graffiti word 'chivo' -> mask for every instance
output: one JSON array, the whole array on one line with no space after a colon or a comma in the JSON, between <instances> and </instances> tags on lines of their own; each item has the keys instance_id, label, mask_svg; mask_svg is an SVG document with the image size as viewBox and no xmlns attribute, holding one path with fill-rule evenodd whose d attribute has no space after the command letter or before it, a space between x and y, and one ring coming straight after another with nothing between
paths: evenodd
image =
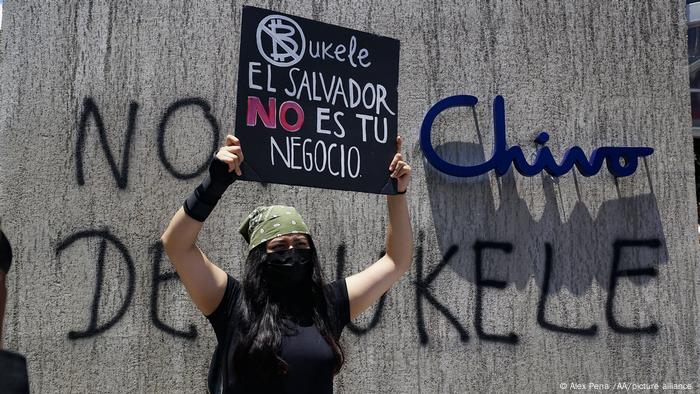
<instances>
[{"instance_id":1,"label":"graffiti word 'chivo'","mask_svg":"<svg viewBox=\"0 0 700 394\"><path fill-rule=\"evenodd\" d=\"M422 123L420 135L420 146L428 162L438 170L449 175L460 177L472 177L481 175L491 170L495 170L497 175L504 175L512 163L518 172L526 176L533 176L544 171L553 176L561 176L568 172L575 166L583 176L593 176L599 172L605 159L609 172L618 178L634 174L638 165L638 158L651 155L654 150L649 147L601 147L593 150L589 160L580 146L573 146L567 150L561 162L557 163L548 147L542 146L549 140L549 135L545 132L540 133L534 141L539 146L532 164L527 162L520 146L507 147L506 142L505 111L503 97L499 95L494 98L493 110L494 136L492 157L484 162L476 165L468 166L456 165L443 160L434 149L430 141L433 122L437 115L448 108L463 106L474 107L478 101L476 97L468 95L457 95L441 99L429 109Z\"/></svg>"}]
</instances>

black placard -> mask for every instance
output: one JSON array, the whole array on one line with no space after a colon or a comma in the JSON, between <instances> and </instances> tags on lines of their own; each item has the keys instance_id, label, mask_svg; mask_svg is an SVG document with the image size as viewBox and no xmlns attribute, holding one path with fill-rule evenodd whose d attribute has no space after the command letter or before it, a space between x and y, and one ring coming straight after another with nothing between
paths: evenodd
<instances>
[{"instance_id":1,"label":"black placard","mask_svg":"<svg viewBox=\"0 0 700 394\"><path fill-rule=\"evenodd\" d=\"M240 178L245 180L394 195L397 191L396 179L390 177L389 165L396 151L399 41L394 39L255 7L244 6L242 13L235 134L240 139L245 157Z\"/></svg>"}]
</instances>

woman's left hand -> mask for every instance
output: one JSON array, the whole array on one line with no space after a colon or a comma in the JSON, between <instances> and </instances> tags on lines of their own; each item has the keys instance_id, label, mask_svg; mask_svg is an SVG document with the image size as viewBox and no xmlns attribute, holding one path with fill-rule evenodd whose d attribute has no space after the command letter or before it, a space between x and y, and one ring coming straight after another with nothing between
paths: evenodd
<instances>
[{"instance_id":1,"label":"woman's left hand","mask_svg":"<svg viewBox=\"0 0 700 394\"><path fill-rule=\"evenodd\" d=\"M390 176L397 179L397 187L399 192L405 192L410 182L411 168L409 164L404 161L401 152L402 139L401 139L400 135L397 135L397 152L394 157L389 167L389 171L392 172Z\"/></svg>"}]
</instances>

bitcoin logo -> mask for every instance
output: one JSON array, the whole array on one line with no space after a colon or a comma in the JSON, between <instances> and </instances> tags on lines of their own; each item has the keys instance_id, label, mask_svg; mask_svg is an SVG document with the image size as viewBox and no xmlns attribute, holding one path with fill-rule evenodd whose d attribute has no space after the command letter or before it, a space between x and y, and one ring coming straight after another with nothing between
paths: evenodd
<instances>
[{"instance_id":1,"label":"bitcoin logo","mask_svg":"<svg viewBox=\"0 0 700 394\"><path fill-rule=\"evenodd\" d=\"M268 62L274 65L282 67L287 67L295 64L300 61L303 56L305 49L305 38L302 30L298 24L290 18L280 15L270 15L261 20L257 28L256 39L259 52Z\"/></svg>"}]
</instances>

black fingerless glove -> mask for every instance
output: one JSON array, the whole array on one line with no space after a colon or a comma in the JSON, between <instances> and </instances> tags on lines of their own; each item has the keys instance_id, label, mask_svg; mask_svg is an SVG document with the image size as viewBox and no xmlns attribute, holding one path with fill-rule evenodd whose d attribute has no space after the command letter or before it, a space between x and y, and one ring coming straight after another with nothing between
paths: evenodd
<instances>
[{"instance_id":1,"label":"black fingerless glove","mask_svg":"<svg viewBox=\"0 0 700 394\"><path fill-rule=\"evenodd\" d=\"M225 191L238 177L235 171L228 172L228 165L214 156L210 163L207 176L202 182L184 202L183 207L187 215L200 222L204 222L214 208Z\"/></svg>"}]
</instances>

